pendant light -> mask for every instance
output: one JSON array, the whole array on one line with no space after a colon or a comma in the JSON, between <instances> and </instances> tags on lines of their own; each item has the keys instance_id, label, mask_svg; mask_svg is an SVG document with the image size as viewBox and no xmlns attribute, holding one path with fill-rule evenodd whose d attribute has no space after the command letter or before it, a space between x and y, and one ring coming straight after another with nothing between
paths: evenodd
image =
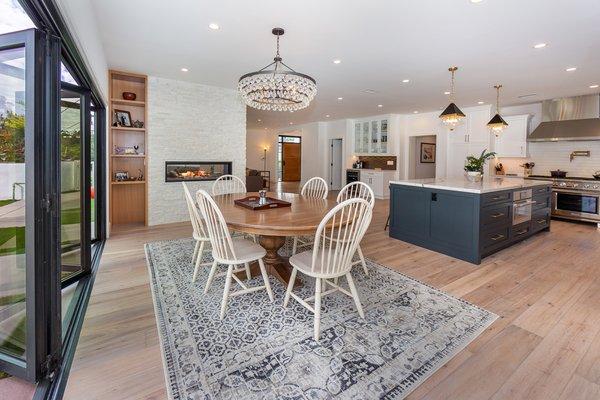
<instances>
[{"instance_id":1,"label":"pendant light","mask_svg":"<svg viewBox=\"0 0 600 400\"><path fill-rule=\"evenodd\" d=\"M488 123L487 125L490 130L497 137L508 127L508 123L501 117L499 105L500 91L503 85L499 84L494 86L497 92L496 114L494 116Z\"/></svg>"},{"instance_id":2,"label":"pendant light","mask_svg":"<svg viewBox=\"0 0 600 400\"><path fill-rule=\"evenodd\" d=\"M442 113L439 117L445 125L449 127L451 131L460 123L465 116L465 114L458 108L454 102L455 74L458 68L455 66L448 69L451 73L451 85L450 98L451 102L448 106Z\"/></svg>"},{"instance_id":3,"label":"pendant light","mask_svg":"<svg viewBox=\"0 0 600 400\"><path fill-rule=\"evenodd\" d=\"M243 75L239 80L238 87L241 96L249 107L261 110L278 111L287 111L292 112L306 108L314 98L317 92L317 88L315 79L305 74L297 72L283 62L279 52L280 37L285 33L283 28L274 28L271 33L276 36L276 54L273 62L260 70Z\"/></svg>"}]
</instances>

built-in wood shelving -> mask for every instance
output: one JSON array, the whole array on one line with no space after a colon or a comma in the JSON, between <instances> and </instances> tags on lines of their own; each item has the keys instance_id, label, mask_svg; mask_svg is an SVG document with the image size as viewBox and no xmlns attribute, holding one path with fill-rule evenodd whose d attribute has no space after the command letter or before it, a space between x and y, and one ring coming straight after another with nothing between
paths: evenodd
<instances>
[{"instance_id":1,"label":"built-in wood shelving","mask_svg":"<svg viewBox=\"0 0 600 400\"><path fill-rule=\"evenodd\" d=\"M110 195L110 225L130 224L147 224L147 132L146 128L147 118L147 76L139 74L109 70L111 128L109 149L111 182ZM111 125L116 121L115 110L129 111L131 118L131 122L138 120L144 123L144 128L139 128ZM116 181L115 172L127 172L131 178L143 174L143 180L134 180ZM115 154L115 147L121 147L132 148L137 145L139 154ZM126 100L122 99L123 92L131 92L136 94L136 100Z\"/></svg>"}]
</instances>

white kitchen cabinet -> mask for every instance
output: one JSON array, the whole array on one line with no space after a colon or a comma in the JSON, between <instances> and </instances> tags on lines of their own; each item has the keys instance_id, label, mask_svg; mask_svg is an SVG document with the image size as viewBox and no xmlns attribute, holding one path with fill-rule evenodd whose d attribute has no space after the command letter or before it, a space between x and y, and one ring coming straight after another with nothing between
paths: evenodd
<instances>
[{"instance_id":1,"label":"white kitchen cabinet","mask_svg":"<svg viewBox=\"0 0 600 400\"><path fill-rule=\"evenodd\" d=\"M466 161L466 157L471 155L475 156L479 156L484 150L491 151L491 134L487 126L490 117L489 109L478 110L469 112L462 124L456 127L453 131L449 131L446 175L450 177L460 176L464 175L464 166Z\"/></svg>"},{"instance_id":2,"label":"white kitchen cabinet","mask_svg":"<svg viewBox=\"0 0 600 400\"><path fill-rule=\"evenodd\" d=\"M394 179L395 174L396 170L376 170L360 169L360 181L368 185L373 191L376 198L381 199L389 198L389 181Z\"/></svg>"},{"instance_id":3,"label":"white kitchen cabinet","mask_svg":"<svg viewBox=\"0 0 600 400\"><path fill-rule=\"evenodd\" d=\"M364 120L355 122L354 135L354 154L373 155L389 155L388 130L389 125L387 117L382 119L376 119Z\"/></svg>"},{"instance_id":4,"label":"white kitchen cabinet","mask_svg":"<svg viewBox=\"0 0 600 400\"><path fill-rule=\"evenodd\" d=\"M515 116L508 116L503 119L509 124L499 136L494 138L495 142L494 150L497 154L497 157L513 157L520 158L527 157L527 135L529 120L529 115L519 115Z\"/></svg>"}]
</instances>

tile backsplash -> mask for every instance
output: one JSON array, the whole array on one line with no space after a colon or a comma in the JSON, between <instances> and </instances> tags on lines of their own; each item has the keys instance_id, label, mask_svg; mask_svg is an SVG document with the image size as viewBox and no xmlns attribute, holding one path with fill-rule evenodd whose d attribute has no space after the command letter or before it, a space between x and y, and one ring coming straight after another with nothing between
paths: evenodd
<instances>
[{"instance_id":1,"label":"tile backsplash","mask_svg":"<svg viewBox=\"0 0 600 400\"><path fill-rule=\"evenodd\" d=\"M533 170L533 174L540 175L549 175L551 170L559 169L567 172L568 176L589 177L596 171L600 170L600 141L566 141L564 142L532 142L528 144L529 158L500 158L498 161L502 163L507 173L513 173L522 174L524 169L518 166L528 161L536 162ZM590 151L590 157L577 157L571 162L569 158L572 151Z\"/></svg>"}]
</instances>

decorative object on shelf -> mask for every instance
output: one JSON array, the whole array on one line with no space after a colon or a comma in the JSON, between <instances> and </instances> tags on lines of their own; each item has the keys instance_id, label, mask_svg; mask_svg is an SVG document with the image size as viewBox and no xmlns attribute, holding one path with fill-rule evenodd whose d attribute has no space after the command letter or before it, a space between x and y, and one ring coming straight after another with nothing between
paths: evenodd
<instances>
[{"instance_id":1,"label":"decorative object on shelf","mask_svg":"<svg viewBox=\"0 0 600 400\"><path fill-rule=\"evenodd\" d=\"M137 128L142 128L144 127L144 123L142 121L137 120L133 121L132 126L132 127Z\"/></svg>"},{"instance_id":2,"label":"decorative object on shelf","mask_svg":"<svg viewBox=\"0 0 600 400\"><path fill-rule=\"evenodd\" d=\"M502 163L498 163L495 165L495 169L496 175L504 175L506 174L504 168L503 164Z\"/></svg>"},{"instance_id":3,"label":"decorative object on shelf","mask_svg":"<svg viewBox=\"0 0 600 400\"><path fill-rule=\"evenodd\" d=\"M563 171L559 169L555 170L551 170L550 173L552 178L566 178L567 175L567 171Z\"/></svg>"},{"instance_id":4,"label":"decorative object on shelf","mask_svg":"<svg viewBox=\"0 0 600 400\"><path fill-rule=\"evenodd\" d=\"M479 157L472 156L468 156L466 159L467 162L464 168L467 174L467 179L473 182L477 182L481 181L483 176L484 170L484 166L486 161L494 157L497 153L493 152L486 153L487 149L484 149Z\"/></svg>"},{"instance_id":5,"label":"decorative object on shelf","mask_svg":"<svg viewBox=\"0 0 600 400\"><path fill-rule=\"evenodd\" d=\"M118 126L128 127L132 127L131 119L131 115L129 111L115 109L114 111L116 120L120 125Z\"/></svg>"},{"instance_id":6,"label":"decorative object on shelf","mask_svg":"<svg viewBox=\"0 0 600 400\"><path fill-rule=\"evenodd\" d=\"M137 180L139 181L143 181L144 179L144 174L142 169L138 169L138 175Z\"/></svg>"},{"instance_id":7,"label":"decorative object on shelf","mask_svg":"<svg viewBox=\"0 0 600 400\"><path fill-rule=\"evenodd\" d=\"M115 181L116 181L120 182L129 180L129 173L126 171L117 171L114 173Z\"/></svg>"},{"instance_id":8,"label":"decorative object on shelf","mask_svg":"<svg viewBox=\"0 0 600 400\"><path fill-rule=\"evenodd\" d=\"M131 101L135 101L137 97L137 96L135 93L131 92L123 92L122 94L122 98L125 100Z\"/></svg>"},{"instance_id":9,"label":"decorative object on shelf","mask_svg":"<svg viewBox=\"0 0 600 400\"><path fill-rule=\"evenodd\" d=\"M454 102L455 100L454 96L455 90L455 73L459 68L455 66L448 69L451 73L451 84L450 97L451 103L447 107L440 115L439 117L446 126L447 126L452 130L460 123L465 116L465 114L458 108Z\"/></svg>"},{"instance_id":10,"label":"decorative object on shelf","mask_svg":"<svg viewBox=\"0 0 600 400\"><path fill-rule=\"evenodd\" d=\"M247 106L261 110L278 111L294 111L306 108L315 97L317 90L316 81L310 76L297 72L283 62L279 52L279 37L285 33L283 28L275 28L271 31L277 38L277 51L273 62L258 71L243 75L238 81L238 89Z\"/></svg>"},{"instance_id":11,"label":"decorative object on shelf","mask_svg":"<svg viewBox=\"0 0 600 400\"><path fill-rule=\"evenodd\" d=\"M435 163L436 157L436 144L434 143L423 143L423 141L420 145L420 163Z\"/></svg>"},{"instance_id":12,"label":"decorative object on shelf","mask_svg":"<svg viewBox=\"0 0 600 400\"><path fill-rule=\"evenodd\" d=\"M500 90L503 86L500 84L494 86L497 92L496 113L488 123L487 126L497 138L507 126L508 128L508 123L501 117L500 112L499 100L500 98Z\"/></svg>"},{"instance_id":13,"label":"decorative object on shelf","mask_svg":"<svg viewBox=\"0 0 600 400\"><path fill-rule=\"evenodd\" d=\"M139 150L139 146L135 145L137 146L129 147L114 146L114 153L112 154L119 155L140 155Z\"/></svg>"},{"instance_id":14,"label":"decorative object on shelf","mask_svg":"<svg viewBox=\"0 0 600 400\"><path fill-rule=\"evenodd\" d=\"M535 165L535 163L533 162L527 162L525 163L520 165L520 167L524 168L524 176L527 177L531 175L532 175L533 169L533 168Z\"/></svg>"}]
</instances>

